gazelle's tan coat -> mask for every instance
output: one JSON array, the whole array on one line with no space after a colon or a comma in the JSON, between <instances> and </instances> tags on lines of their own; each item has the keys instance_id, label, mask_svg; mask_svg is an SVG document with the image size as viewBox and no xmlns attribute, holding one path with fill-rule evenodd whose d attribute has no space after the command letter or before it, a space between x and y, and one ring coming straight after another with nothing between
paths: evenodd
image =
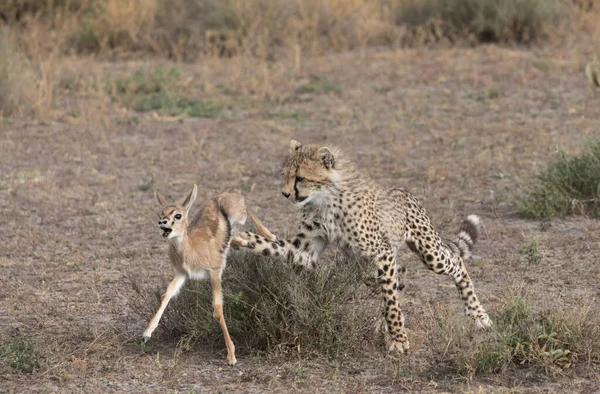
<instances>
[{"instance_id":1,"label":"gazelle's tan coat","mask_svg":"<svg viewBox=\"0 0 600 394\"><path fill-rule=\"evenodd\" d=\"M236 364L235 347L230 338L223 314L223 304L221 288L221 279L230 244L253 248L253 243L232 235L232 226L245 223L247 216L254 222L260 234L272 241L278 240L258 219L248 207L240 193L230 192L222 194L209 201L206 205L192 220L188 220L189 211L197 195L197 185L180 204L170 204L156 191L156 197L162 208L159 217L158 225L163 232L163 237L169 240L168 252L171 264L176 271L176 275L163 295L160 307L143 334L144 341L149 340L171 298L177 295L188 278L193 279L201 279L210 278L213 295L213 316L219 323L223 332L228 354L228 362L232 365Z\"/></svg>"}]
</instances>

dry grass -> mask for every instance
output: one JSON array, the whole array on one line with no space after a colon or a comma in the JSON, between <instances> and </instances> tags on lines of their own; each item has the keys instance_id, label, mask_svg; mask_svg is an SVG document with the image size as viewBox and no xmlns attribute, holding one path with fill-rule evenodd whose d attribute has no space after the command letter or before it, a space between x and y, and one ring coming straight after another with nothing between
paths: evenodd
<instances>
[{"instance_id":1,"label":"dry grass","mask_svg":"<svg viewBox=\"0 0 600 394\"><path fill-rule=\"evenodd\" d=\"M371 1L361 0L277 0L273 1L259 0L187 0L175 2L164 0L88 0L54 1L11 0L0 3L0 15L6 22L1 43L0 88L3 96L0 111L4 116L20 114L54 115L57 87L65 55L93 55L108 59L133 57L134 52L174 59L178 61L237 56L248 61L258 61L260 72L266 75L258 90L269 90L268 76L277 63L293 64L295 74L300 74L305 59L331 51L342 51L371 46L422 46L436 42L469 43L493 41L521 43L548 37L550 41L569 32L591 32L598 35L596 20L598 8L585 6L578 8L565 1L513 0L496 7L494 1L458 3L452 0ZM164 108L162 114L194 113L204 117L216 113L218 109L191 108L206 106L177 97L166 99L162 97L141 107ZM556 21L563 27L557 30Z\"/></svg>"},{"instance_id":2,"label":"dry grass","mask_svg":"<svg viewBox=\"0 0 600 394\"><path fill-rule=\"evenodd\" d=\"M187 0L175 2L164 0L117 0L54 2L34 2L30 0L13 0L0 5L0 13L13 27L23 32L35 29L53 34L53 44L67 51L116 55L133 51L143 51L179 59L194 59L201 55L230 56L243 53L268 58L292 57L317 55L327 50L345 50L368 45L421 45L442 40L454 42L475 41L529 42L547 36L548 31L556 32L556 23L559 19L563 22L583 21L595 9L586 7L576 13L573 4L565 1L515 0L500 3L495 0L461 2L454 0L369 1L363 0L273 0L223 0Z\"/></svg>"},{"instance_id":3,"label":"dry grass","mask_svg":"<svg viewBox=\"0 0 600 394\"><path fill-rule=\"evenodd\" d=\"M50 57L43 61L27 58L23 53L16 49L14 41L10 39L12 34L5 27L0 30L0 119L3 117L23 115L44 116L50 108L53 98L53 91L56 83L52 68L53 58Z\"/></svg>"}]
</instances>

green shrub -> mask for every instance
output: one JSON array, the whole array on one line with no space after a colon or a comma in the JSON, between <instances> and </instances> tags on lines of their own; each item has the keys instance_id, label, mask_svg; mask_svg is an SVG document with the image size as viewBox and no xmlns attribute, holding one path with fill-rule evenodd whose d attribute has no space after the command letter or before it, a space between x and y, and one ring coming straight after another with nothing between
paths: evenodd
<instances>
[{"instance_id":1,"label":"green shrub","mask_svg":"<svg viewBox=\"0 0 600 394\"><path fill-rule=\"evenodd\" d=\"M306 356L317 354L338 358L359 351L363 346L365 340L373 336L374 319L380 314L379 309L370 309L357 297L368 292L361 280L368 264L352 259L337 259L333 262L323 262L315 272L295 272L287 263L272 258L262 257L240 252L232 252L223 278L225 319L230 333L237 349L242 352L262 351L270 353ZM187 284L181 294L169 304L159 326L160 332L159 337L178 338L184 348L200 341L203 345L216 345L218 349L224 347L221 330L212 317L212 309L210 283L194 281ZM142 289L136 285L138 297L132 300L143 321L148 321L159 306L163 287L154 290Z\"/></svg>"},{"instance_id":2,"label":"green shrub","mask_svg":"<svg viewBox=\"0 0 600 394\"><path fill-rule=\"evenodd\" d=\"M508 295L504 307L496 314L492 328L488 332L478 330L464 320L445 310L437 311L435 318L436 324L429 334L431 348L433 356L432 363L449 371L471 377L476 374L497 373L513 366L525 366L543 369L547 372L554 372L577 365L596 363L600 361L600 310L595 306L572 306L568 308L554 306L549 310L541 312L533 312L527 295L522 291Z\"/></svg>"},{"instance_id":3,"label":"green shrub","mask_svg":"<svg viewBox=\"0 0 600 394\"><path fill-rule=\"evenodd\" d=\"M473 35L478 41L489 42L529 42L542 36L545 28L548 24L557 20L565 9L558 0L410 0L402 3L397 9L396 16L396 24L420 28L431 29L431 33L438 39L444 37L452 41L467 35Z\"/></svg>"},{"instance_id":4,"label":"green shrub","mask_svg":"<svg viewBox=\"0 0 600 394\"><path fill-rule=\"evenodd\" d=\"M589 214L596 217L600 216L600 140L594 143L584 152L577 156L570 156L561 151L556 159L549 165L547 169L539 174L536 183L529 188L528 192L517 200L517 210L525 217L542 219L573 214Z\"/></svg>"},{"instance_id":5,"label":"green shrub","mask_svg":"<svg viewBox=\"0 0 600 394\"><path fill-rule=\"evenodd\" d=\"M23 373L31 373L37 369L39 369L41 364L41 359L33 342L26 338L20 330L17 335L19 336L9 343L0 344L0 359L3 360L15 371Z\"/></svg>"}]
</instances>

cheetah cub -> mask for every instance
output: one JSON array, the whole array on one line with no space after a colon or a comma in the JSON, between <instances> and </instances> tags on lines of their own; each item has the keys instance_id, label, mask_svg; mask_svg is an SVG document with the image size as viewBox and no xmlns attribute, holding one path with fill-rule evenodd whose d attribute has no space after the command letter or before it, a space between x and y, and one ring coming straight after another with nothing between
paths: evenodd
<instances>
[{"instance_id":1,"label":"cheetah cub","mask_svg":"<svg viewBox=\"0 0 600 394\"><path fill-rule=\"evenodd\" d=\"M292 140L290 152L284 164L284 185L282 191L284 197L293 201L298 208L301 219L300 231L290 240L274 242L252 233L241 234L245 240L256 244L252 251L258 254L280 256L289 260L292 264L310 269L314 268L319 257L330 243L334 243L357 254L372 260L377 267L377 277L385 305L385 317L387 325L387 341L390 351L404 353L409 347L403 315L400 308L398 291L403 287L398 281L397 253L400 247L405 244L418 255L424 264L435 273L449 275L453 279L465 306L466 314L472 318L480 328L490 327L492 322L476 296L474 288L464 263L469 257L478 235L479 218L475 215L468 216L453 240L444 242L435 230L425 210L413 195L400 188L382 188L361 172L337 149L315 145L304 145Z\"/></svg>"},{"instance_id":2,"label":"cheetah cub","mask_svg":"<svg viewBox=\"0 0 600 394\"><path fill-rule=\"evenodd\" d=\"M163 296L160 307L143 334L144 342L148 341L156 328L171 298L177 295L185 283L187 279L210 279L212 287L213 305L213 317L220 323L227 349L227 359L230 365L236 365L235 347L229 335L223 314L223 302L221 288L221 279L229 249L231 244L253 249L254 244L237 236L232 236L232 226L236 224L243 225L249 215L262 236L270 242L276 242L278 238L266 229L246 204L240 193L234 192L224 193L210 200L196 216L188 220L190 209L197 196L197 188L195 184L192 190L180 203L170 204L156 191L155 195L161 207L158 224L164 238L169 241L168 252L170 262L176 273Z\"/></svg>"}]
</instances>

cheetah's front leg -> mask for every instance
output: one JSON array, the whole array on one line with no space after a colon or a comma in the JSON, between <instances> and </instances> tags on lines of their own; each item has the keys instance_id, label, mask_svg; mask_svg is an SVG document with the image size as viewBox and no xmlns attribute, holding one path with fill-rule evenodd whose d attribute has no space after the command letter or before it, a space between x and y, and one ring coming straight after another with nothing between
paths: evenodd
<instances>
[{"instance_id":1,"label":"cheetah's front leg","mask_svg":"<svg viewBox=\"0 0 600 394\"><path fill-rule=\"evenodd\" d=\"M292 264L298 267L309 269L314 269L320 255L328 243L322 237L314 234L302 232L298 234L290 240L280 240L272 242L260 235L249 232L238 234L239 238L248 244L238 243L239 246L247 247L249 251L266 256L270 256L287 258Z\"/></svg>"}]
</instances>

